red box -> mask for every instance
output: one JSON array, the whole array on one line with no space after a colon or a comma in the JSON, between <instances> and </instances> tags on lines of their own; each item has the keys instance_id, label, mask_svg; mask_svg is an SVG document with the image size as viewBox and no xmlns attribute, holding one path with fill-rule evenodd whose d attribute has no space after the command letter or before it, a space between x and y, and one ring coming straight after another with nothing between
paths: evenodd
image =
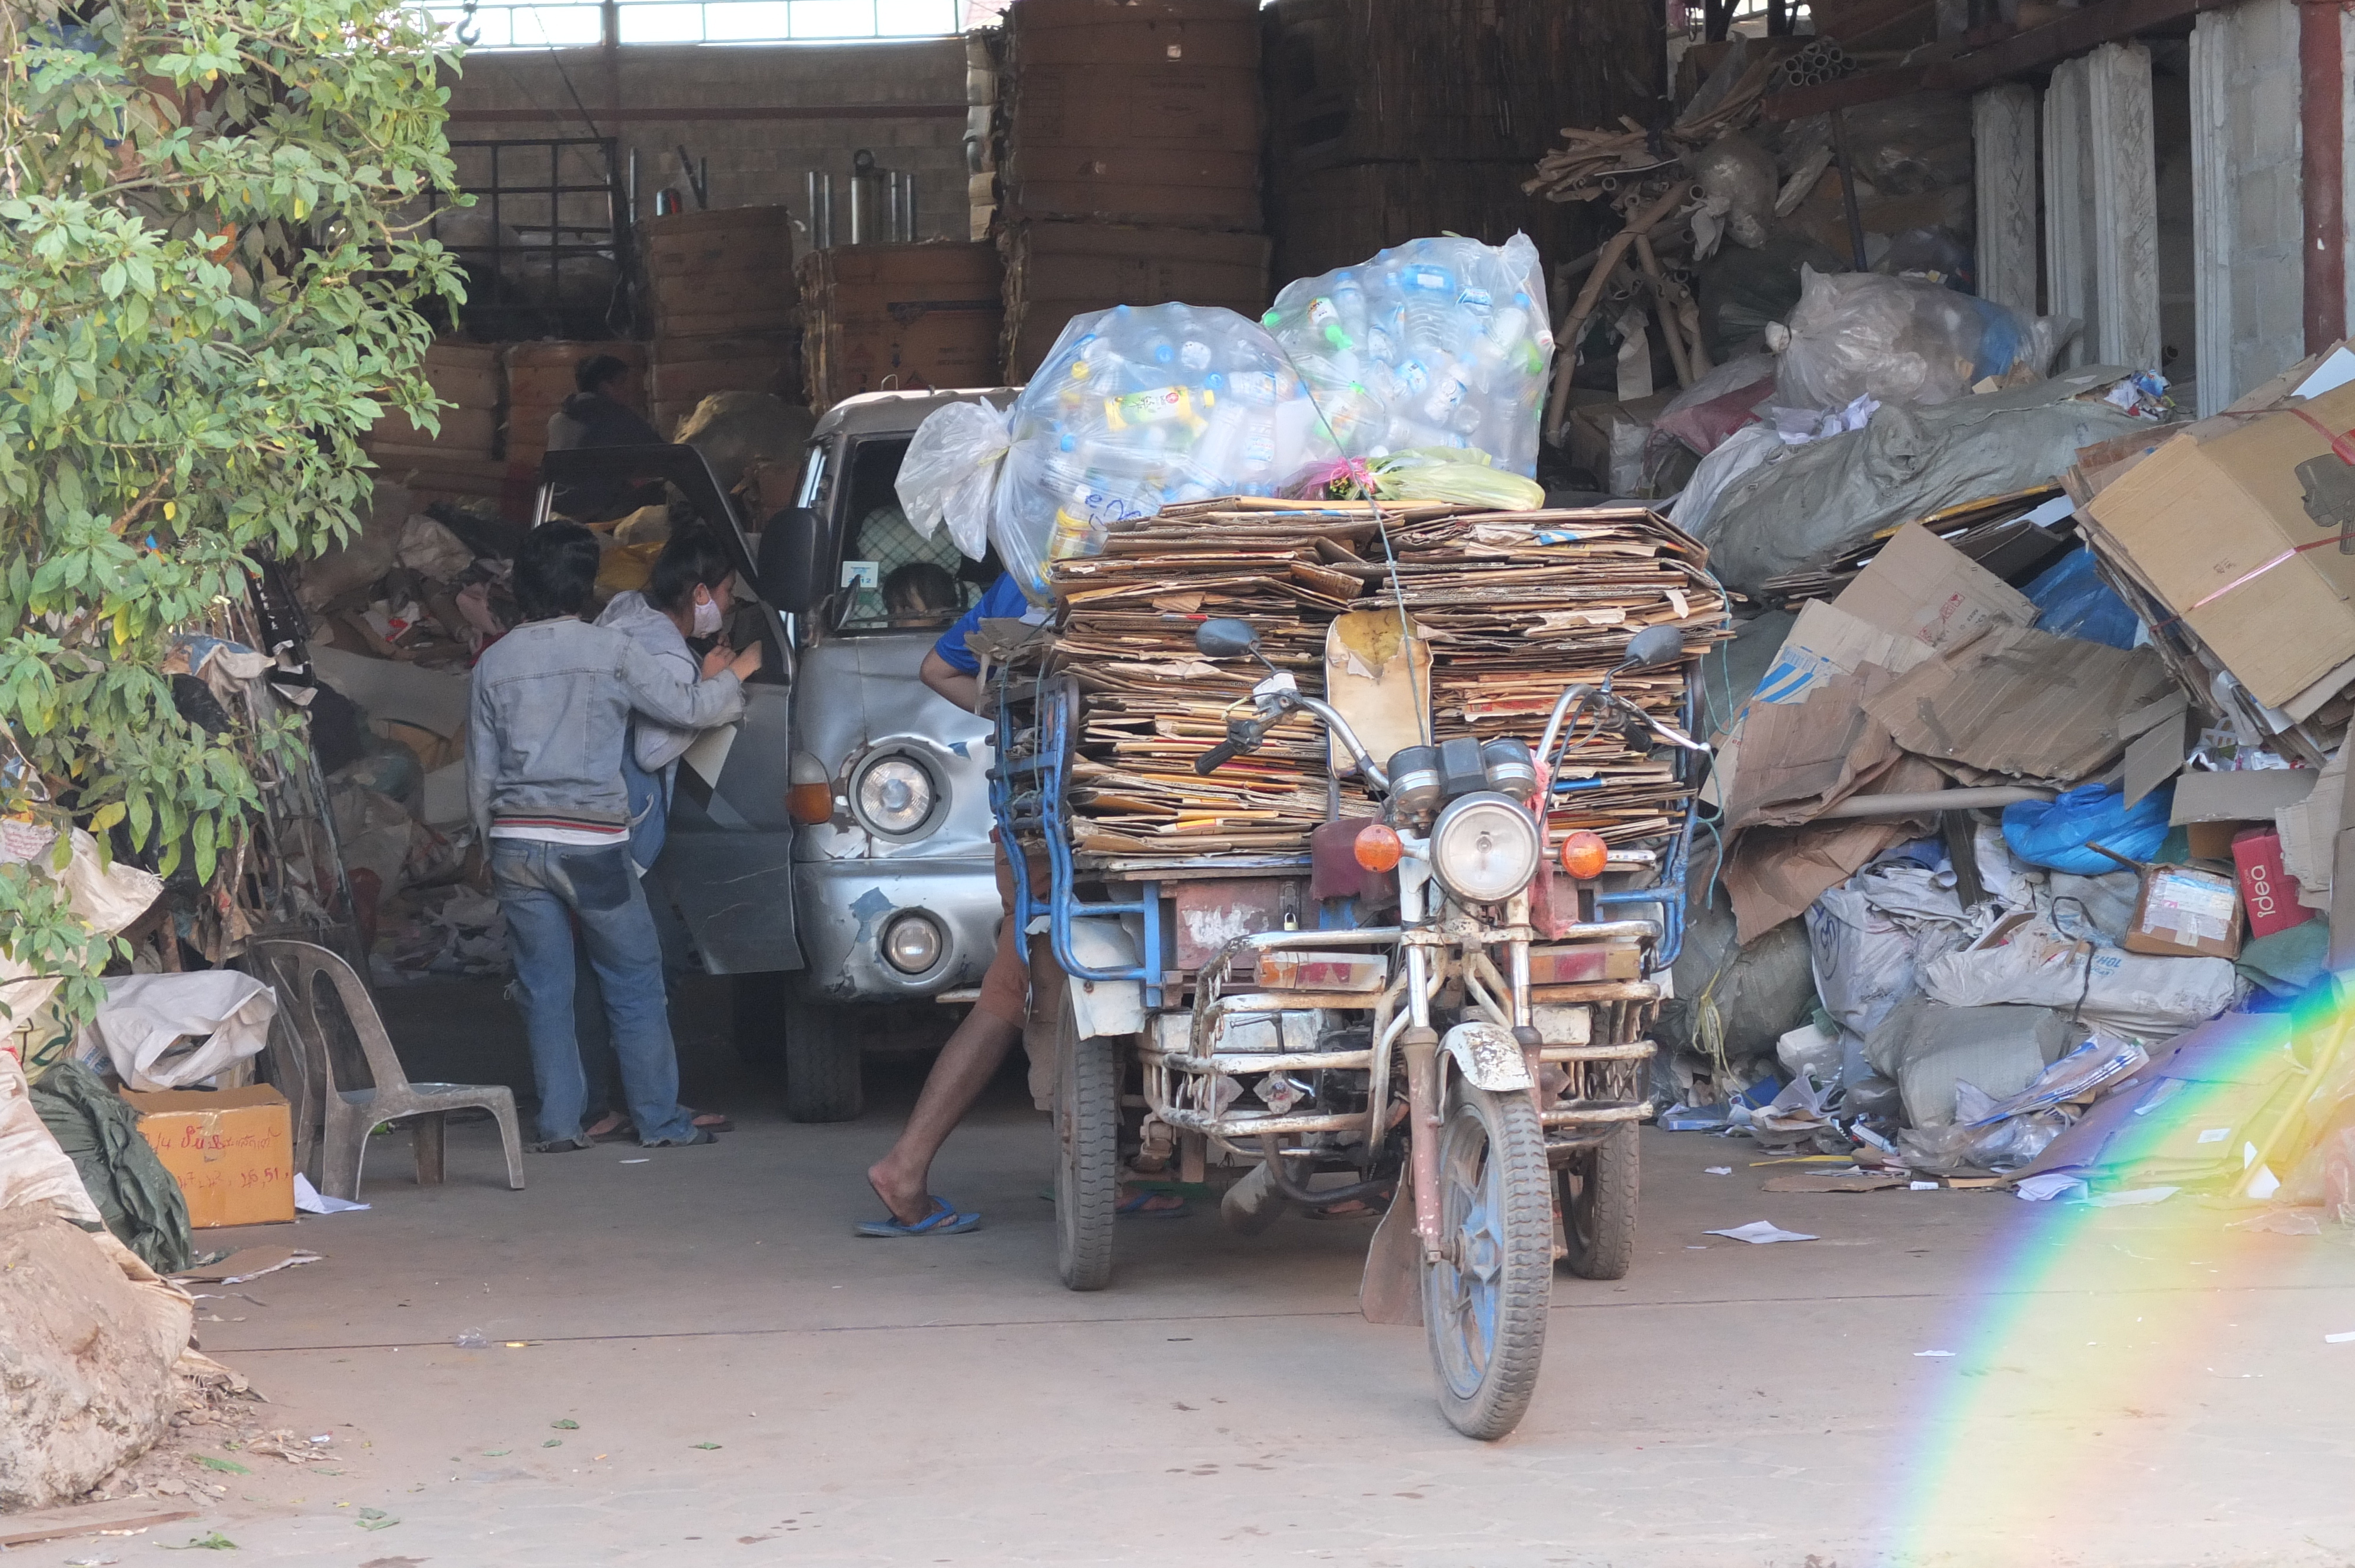
<instances>
[{"instance_id":1,"label":"red box","mask_svg":"<svg viewBox=\"0 0 2355 1568\"><path fill-rule=\"evenodd\" d=\"M2252 938L2261 938L2305 923L2318 912L2299 903L2300 884L2285 870L2279 834L2272 830L2250 829L2235 835L2231 845Z\"/></svg>"}]
</instances>

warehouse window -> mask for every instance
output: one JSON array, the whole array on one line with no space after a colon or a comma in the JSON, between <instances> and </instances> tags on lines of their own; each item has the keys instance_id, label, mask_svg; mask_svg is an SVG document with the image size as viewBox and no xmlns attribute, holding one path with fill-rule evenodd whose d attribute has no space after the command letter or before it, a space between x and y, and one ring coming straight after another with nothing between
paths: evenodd
<instances>
[{"instance_id":1,"label":"warehouse window","mask_svg":"<svg viewBox=\"0 0 2355 1568\"><path fill-rule=\"evenodd\" d=\"M624 44L731 44L938 37L957 34L963 25L964 0L621 0L616 8L619 41ZM538 0L532 4L481 4L473 8L471 25L478 35L477 49L524 49L596 46L602 40L602 7L596 0ZM468 22L466 6L437 4L429 8L435 19L459 26Z\"/></svg>"}]
</instances>

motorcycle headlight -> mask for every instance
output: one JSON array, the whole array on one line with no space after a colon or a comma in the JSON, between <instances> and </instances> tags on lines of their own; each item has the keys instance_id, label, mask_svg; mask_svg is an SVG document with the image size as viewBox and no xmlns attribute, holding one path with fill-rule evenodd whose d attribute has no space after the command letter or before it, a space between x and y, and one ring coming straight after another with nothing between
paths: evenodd
<instances>
[{"instance_id":1,"label":"motorcycle headlight","mask_svg":"<svg viewBox=\"0 0 2355 1568\"><path fill-rule=\"evenodd\" d=\"M1542 852L1542 835L1529 810L1502 794L1482 791L1461 797L1442 810L1431 832L1429 853L1433 873L1448 892L1464 903L1497 903L1528 886L1538 867Z\"/></svg>"},{"instance_id":2,"label":"motorcycle headlight","mask_svg":"<svg viewBox=\"0 0 2355 1568\"><path fill-rule=\"evenodd\" d=\"M850 796L855 816L869 831L890 838L909 838L924 831L933 821L942 793L931 771L917 758L901 753L878 757L861 767L853 780Z\"/></svg>"}]
</instances>

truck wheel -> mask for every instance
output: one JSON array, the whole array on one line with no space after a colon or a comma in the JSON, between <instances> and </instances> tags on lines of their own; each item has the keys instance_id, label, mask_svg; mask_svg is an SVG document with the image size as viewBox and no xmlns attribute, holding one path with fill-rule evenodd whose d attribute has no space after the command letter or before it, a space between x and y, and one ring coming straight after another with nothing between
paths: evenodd
<instances>
[{"instance_id":1,"label":"truck wheel","mask_svg":"<svg viewBox=\"0 0 2355 1568\"><path fill-rule=\"evenodd\" d=\"M1066 993L1058 1013L1054 1124L1058 1154L1054 1184L1058 1234L1058 1272L1066 1287L1079 1292L1103 1289L1111 1282L1118 1173L1120 1037L1081 1038L1072 1003Z\"/></svg>"},{"instance_id":2,"label":"truck wheel","mask_svg":"<svg viewBox=\"0 0 2355 1568\"><path fill-rule=\"evenodd\" d=\"M783 1021L786 1111L791 1120L806 1124L856 1120L864 1109L859 1039L846 1008L809 1000L797 983L787 984Z\"/></svg>"},{"instance_id":3,"label":"truck wheel","mask_svg":"<svg viewBox=\"0 0 2355 1568\"><path fill-rule=\"evenodd\" d=\"M1564 1262L1572 1273L1589 1279L1614 1280L1626 1277L1635 1251L1639 1166L1637 1130L1634 1123L1623 1123L1613 1128L1597 1146L1579 1150L1559 1173L1559 1202L1567 1251Z\"/></svg>"},{"instance_id":4,"label":"truck wheel","mask_svg":"<svg viewBox=\"0 0 2355 1568\"><path fill-rule=\"evenodd\" d=\"M1499 1439L1517 1427L1533 1394L1545 1340L1551 1289L1551 1215L1543 1130L1527 1091L1484 1091L1459 1076L1454 1079L1439 1134L1438 1181L1443 1238L1449 1255L1423 1266L1423 1314L1444 1416L1462 1434L1482 1440Z\"/></svg>"}]
</instances>

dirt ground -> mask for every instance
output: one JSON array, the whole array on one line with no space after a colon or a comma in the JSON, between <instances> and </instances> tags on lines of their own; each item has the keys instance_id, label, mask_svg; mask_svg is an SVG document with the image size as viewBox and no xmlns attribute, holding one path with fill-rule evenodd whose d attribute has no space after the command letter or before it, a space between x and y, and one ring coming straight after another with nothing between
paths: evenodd
<instances>
[{"instance_id":1,"label":"dirt ground","mask_svg":"<svg viewBox=\"0 0 2355 1568\"><path fill-rule=\"evenodd\" d=\"M939 1189L987 1218L977 1234L922 1242L858 1241L848 1227L879 1210L860 1174L897 1129L922 1059L870 1059L868 1118L832 1128L785 1123L772 1082L736 1071L710 994L686 999L687 1097L731 1111L740 1128L715 1148L531 1157L527 1192L507 1192L488 1127L453 1128L447 1186L413 1185L404 1134L371 1158L364 1212L203 1238L212 1245L296 1241L327 1256L199 1302L203 1346L269 1396L251 1423L329 1440L304 1465L235 1449L194 1427L188 1449L246 1469L177 1468L222 1490L201 1520L8 1552L12 1565L162 1562L156 1549L233 1541L240 1562L367 1568L613 1564L1349 1563L1352 1568L1497 1568L1518 1564L1828 1568L2355 1563L2355 1253L2344 1230L2295 1237L2226 1228L2243 1214L2182 1197L2149 1209L2035 1205L1991 1193L1765 1194L1751 1144L1646 1130L1642 1248L1626 1281L1558 1280L1543 1383L1521 1430L1493 1446L1461 1440L1436 1415L1420 1330L1368 1326L1353 1310L1365 1224L1287 1218L1258 1239L1231 1236L1210 1213L1124 1221L1115 1287L1082 1297L1055 1285L1047 1129L1011 1074L937 1169ZM387 1011L419 1076L511 1079L523 1065L511 1018L490 987L440 987L396 994ZM1756 1247L1703 1233L1761 1218L1820 1239Z\"/></svg>"}]
</instances>

